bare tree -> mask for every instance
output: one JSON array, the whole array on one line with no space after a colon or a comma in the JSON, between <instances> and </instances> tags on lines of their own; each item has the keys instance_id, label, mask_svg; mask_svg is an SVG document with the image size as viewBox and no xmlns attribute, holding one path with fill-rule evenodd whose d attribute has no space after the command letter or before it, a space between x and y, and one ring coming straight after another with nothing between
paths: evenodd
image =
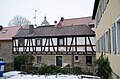
<instances>
[{"instance_id":1,"label":"bare tree","mask_svg":"<svg viewBox=\"0 0 120 79\"><path fill-rule=\"evenodd\" d=\"M16 17L15 15L13 19L9 21L8 26L27 26L31 24L31 22L24 17L20 16L17 15Z\"/></svg>"}]
</instances>

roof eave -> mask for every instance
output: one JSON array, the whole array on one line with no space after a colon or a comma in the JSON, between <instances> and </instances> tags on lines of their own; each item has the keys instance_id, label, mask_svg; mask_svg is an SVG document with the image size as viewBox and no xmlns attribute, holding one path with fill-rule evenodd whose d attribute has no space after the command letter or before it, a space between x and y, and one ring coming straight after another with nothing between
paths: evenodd
<instances>
[{"instance_id":1,"label":"roof eave","mask_svg":"<svg viewBox=\"0 0 120 79\"><path fill-rule=\"evenodd\" d=\"M95 0L94 5L93 13L92 18L93 19L95 19L96 14L98 7L98 5L100 0Z\"/></svg>"},{"instance_id":2,"label":"roof eave","mask_svg":"<svg viewBox=\"0 0 120 79\"><path fill-rule=\"evenodd\" d=\"M12 37L12 39L21 38L47 38L51 37L49 38L53 37L51 38L62 37L83 37L88 36L95 37L95 34L87 34L83 35L67 35L55 36L33 36L27 37L23 36L19 37Z\"/></svg>"}]
</instances>

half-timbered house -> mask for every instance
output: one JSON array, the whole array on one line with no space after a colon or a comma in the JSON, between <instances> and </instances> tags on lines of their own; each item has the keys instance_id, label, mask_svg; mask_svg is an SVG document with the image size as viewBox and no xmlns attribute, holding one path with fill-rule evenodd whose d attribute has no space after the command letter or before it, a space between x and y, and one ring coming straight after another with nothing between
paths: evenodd
<instances>
[{"instance_id":1,"label":"half-timbered house","mask_svg":"<svg viewBox=\"0 0 120 79\"><path fill-rule=\"evenodd\" d=\"M21 29L13 38L13 54L33 54L35 58L35 64L40 64L42 63L50 65L52 64L58 66L63 67L68 66L72 67L77 66L79 66L87 71L93 71L93 67L95 59L95 35L94 31L91 30L88 26L84 25L79 25L61 26L56 26L52 25L46 26L40 26L36 28L32 28L35 26L31 25L30 25L29 29Z\"/></svg>"}]
</instances>

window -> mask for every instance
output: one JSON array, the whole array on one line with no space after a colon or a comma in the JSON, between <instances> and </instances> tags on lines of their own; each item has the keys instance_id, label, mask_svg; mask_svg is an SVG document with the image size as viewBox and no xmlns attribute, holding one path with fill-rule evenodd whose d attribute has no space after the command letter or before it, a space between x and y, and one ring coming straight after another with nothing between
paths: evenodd
<instances>
[{"instance_id":1,"label":"window","mask_svg":"<svg viewBox=\"0 0 120 79\"><path fill-rule=\"evenodd\" d=\"M117 45L116 43L117 47L117 52L120 56L120 18L118 22L117 20L116 26L117 24L117 29L116 29L117 31L116 34L117 32L116 36L117 34L116 38L117 40L116 41Z\"/></svg>"},{"instance_id":2,"label":"window","mask_svg":"<svg viewBox=\"0 0 120 79\"><path fill-rule=\"evenodd\" d=\"M62 56L56 56L56 66L62 67L62 65L63 61Z\"/></svg>"},{"instance_id":3,"label":"window","mask_svg":"<svg viewBox=\"0 0 120 79\"><path fill-rule=\"evenodd\" d=\"M18 41L18 45L20 46L24 46L24 39L23 38L19 38Z\"/></svg>"},{"instance_id":4,"label":"window","mask_svg":"<svg viewBox=\"0 0 120 79\"><path fill-rule=\"evenodd\" d=\"M42 39L36 39L36 46L42 46Z\"/></svg>"},{"instance_id":5,"label":"window","mask_svg":"<svg viewBox=\"0 0 120 79\"><path fill-rule=\"evenodd\" d=\"M58 38L58 45L60 46L64 46L64 38Z\"/></svg>"},{"instance_id":6,"label":"window","mask_svg":"<svg viewBox=\"0 0 120 79\"><path fill-rule=\"evenodd\" d=\"M42 57L41 56L37 56L37 63L41 63L41 59Z\"/></svg>"},{"instance_id":7,"label":"window","mask_svg":"<svg viewBox=\"0 0 120 79\"><path fill-rule=\"evenodd\" d=\"M92 65L92 56L86 56L86 64L88 65Z\"/></svg>"},{"instance_id":8,"label":"window","mask_svg":"<svg viewBox=\"0 0 120 79\"><path fill-rule=\"evenodd\" d=\"M112 40L113 52L116 53L116 29L115 24L114 22L112 29Z\"/></svg>"},{"instance_id":9,"label":"window","mask_svg":"<svg viewBox=\"0 0 120 79\"><path fill-rule=\"evenodd\" d=\"M74 56L74 62L79 62L79 56Z\"/></svg>"},{"instance_id":10,"label":"window","mask_svg":"<svg viewBox=\"0 0 120 79\"><path fill-rule=\"evenodd\" d=\"M103 14L105 10L109 1L110 0L100 0L97 13L96 14L96 20L95 18L96 22L96 29L97 27L99 22L102 16L102 12Z\"/></svg>"},{"instance_id":11,"label":"window","mask_svg":"<svg viewBox=\"0 0 120 79\"><path fill-rule=\"evenodd\" d=\"M100 37L99 41L100 39L100 52L102 52L102 37Z\"/></svg>"},{"instance_id":12,"label":"window","mask_svg":"<svg viewBox=\"0 0 120 79\"><path fill-rule=\"evenodd\" d=\"M110 42L111 44L110 39L110 29L106 31L105 36L105 52L108 52L106 53L110 52Z\"/></svg>"},{"instance_id":13,"label":"window","mask_svg":"<svg viewBox=\"0 0 120 79\"><path fill-rule=\"evenodd\" d=\"M120 56L120 34L119 36L120 32L120 16L119 16L116 22L116 23L113 24L112 31L112 37L113 41L112 39L113 48L113 52L119 54Z\"/></svg>"},{"instance_id":14,"label":"window","mask_svg":"<svg viewBox=\"0 0 120 79\"><path fill-rule=\"evenodd\" d=\"M96 52L98 52L98 39L96 42Z\"/></svg>"},{"instance_id":15,"label":"window","mask_svg":"<svg viewBox=\"0 0 120 79\"><path fill-rule=\"evenodd\" d=\"M100 52L100 40L99 38L96 42L96 51L99 52Z\"/></svg>"}]
</instances>

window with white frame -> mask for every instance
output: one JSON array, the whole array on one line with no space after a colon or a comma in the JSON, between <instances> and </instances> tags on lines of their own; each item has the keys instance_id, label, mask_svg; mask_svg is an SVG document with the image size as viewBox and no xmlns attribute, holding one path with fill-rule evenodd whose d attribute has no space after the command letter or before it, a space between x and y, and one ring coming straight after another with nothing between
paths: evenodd
<instances>
[{"instance_id":1,"label":"window with white frame","mask_svg":"<svg viewBox=\"0 0 120 79\"><path fill-rule=\"evenodd\" d=\"M102 46L103 48L102 43L102 37L100 37L99 41L100 39L100 52L102 52Z\"/></svg>"},{"instance_id":2,"label":"window with white frame","mask_svg":"<svg viewBox=\"0 0 120 79\"><path fill-rule=\"evenodd\" d=\"M116 27L114 22L112 29L112 40L113 52L116 53L117 52L116 49Z\"/></svg>"},{"instance_id":3,"label":"window with white frame","mask_svg":"<svg viewBox=\"0 0 120 79\"><path fill-rule=\"evenodd\" d=\"M110 29L106 31L105 34L105 51L106 53L110 52L110 42L111 44L110 39Z\"/></svg>"},{"instance_id":4,"label":"window with white frame","mask_svg":"<svg viewBox=\"0 0 120 79\"><path fill-rule=\"evenodd\" d=\"M102 38L102 42L103 52L105 52L105 34L103 34Z\"/></svg>"},{"instance_id":5,"label":"window with white frame","mask_svg":"<svg viewBox=\"0 0 120 79\"><path fill-rule=\"evenodd\" d=\"M98 52L98 39L96 42L96 52Z\"/></svg>"},{"instance_id":6,"label":"window with white frame","mask_svg":"<svg viewBox=\"0 0 120 79\"><path fill-rule=\"evenodd\" d=\"M100 52L100 39L98 39L97 42L97 52Z\"/></svg>"},{"instance_id":7,"label":"window with white frame","mask_svg":"<svg viewBox=\"0 0 120 79\"><path fill-rule=\"evenodd\" d=\"M74 57L74 62L79 62L79 57L80 56L76 55Z\"/></svg>"},{"instance_id":8,"label":"window with white frame","mask_svg":"<svg viewBox=\"0 0 120 79\"><path fill-rule=\"evenodd\" d=\"M117 20L113 25L112 30L112 34L113 42L112 40L113 44L113 52L118 54L119 56L120 54L120 15Z\"/></svg>"},{"instance_id":9,"label":"window with white frame","mask_svg":"<svg viewBox=\"0 0 120 79\"><path fill-rule=\"evenodd\" d=\"M120 56L120 19L116 22L117 28L117 32L116 36L117 35L116 37L117 41L116 39L117 45L117 52Z\"/></svg>"},{"instance_id":10,"label":"window with white frame","mask_svg":"<svg viewBox=\"0 0 120 79\"><path fill-rule=\"evenodd\" d=\"M97 27L99 22L102 16L102 12L103 14L105 10L109 1L110 0L100 0L97 13L96 14L96 20L95 18L96 22L96 29Z\"/></svg>"}]
</instances>

